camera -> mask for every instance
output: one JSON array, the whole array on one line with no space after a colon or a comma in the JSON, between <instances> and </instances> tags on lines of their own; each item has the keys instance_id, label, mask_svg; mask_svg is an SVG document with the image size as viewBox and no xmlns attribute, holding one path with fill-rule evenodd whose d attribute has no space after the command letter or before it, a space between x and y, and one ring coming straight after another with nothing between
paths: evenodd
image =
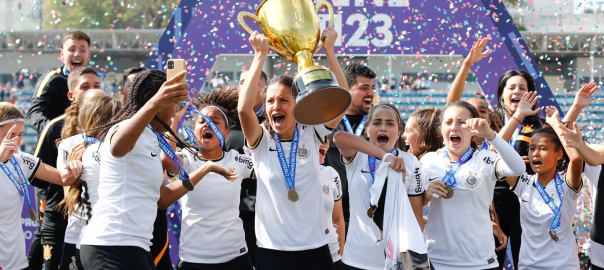
<instances>
[{"instance_id":1,"label":"camera","mask_svg":"<svg viewBox=\"0 0 604 270\"><path fill-rule=\"evenodd\" d=\"M174 62L172 61L168 61L168 69L174 69Z\"/></svg>"}]
</instances>

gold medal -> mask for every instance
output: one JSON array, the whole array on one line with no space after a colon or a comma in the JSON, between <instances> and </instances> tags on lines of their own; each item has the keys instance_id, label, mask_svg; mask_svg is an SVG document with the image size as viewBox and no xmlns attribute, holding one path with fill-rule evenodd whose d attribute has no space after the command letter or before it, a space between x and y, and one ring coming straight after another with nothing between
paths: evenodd
<instances>
[{"instance_id":1,"label":"gold medal","mask_svg":"<svg viewBox=\"0 0 604 270\"><path fill-rule=\"evenodd\" d=\"M372 206L370 206L367 210L367 216L371 219L373 219L374 215L374 210Z\"/></svg>"},{"instance_id":2,"label":"gold medal","mask_svg":"<svg viewBox=\"0 0 604 270\"><path fill-rule=\"evenodd\" d=\"M299 196L297 192L293 189L289 189L287 195L289 200L293 202L297 202L299 200Z\"/></svg>"},{"instance_id":3,"label":"gold medal","mask_svg":"<svg viewBox=\"0 0 604 270\"><path fill-rule=\"evenodd\" d=\"M559 237L558 237L556 232L550 229L549 233L551 238L553 239L551 240L558 241L559 239Z\"/></svg>"},{"instance_id":4,"label":"gold medal","mask_svg":"<svg viewBox=\"0 0 604 270\"><path fill-rule=\"evenodd\" d=\"M184 179L183 181L182 179L182 184L188 191L192 191L194 190L194 186L190 180L186 179Z\"/></svg>"},{"instance_id":5,"label":"gold medal","mask_svg":"<svg viewBox=\"0 0 604 270\"><path fill-rule=\"evenodd\" d=\"M448 185L445 185L445 189L446 189L448 193L447 194L444 198L443 196L444 199L449 199L453 197L454 193L454 191L452 187Z\"/></svg>"}]
</instances>

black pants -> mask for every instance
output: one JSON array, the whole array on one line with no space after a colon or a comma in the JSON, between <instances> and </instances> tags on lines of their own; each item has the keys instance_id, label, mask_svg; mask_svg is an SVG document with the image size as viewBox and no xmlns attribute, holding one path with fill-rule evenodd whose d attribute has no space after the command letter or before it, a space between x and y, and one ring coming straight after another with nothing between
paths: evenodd
<instances>
[{"instance_id":1,"label":"black pants","mask_svg":"<svg viewBox=\"0 0 604 270\"><path fill-rule=\"evenodd\" d=\"M37 228L34 234L30 247L28 258L29 265L28 269L34 270L38 270L42 268L44 262L43 255L43 250L41 242L41 232L42 222L44 218L44 212L39 210L45 208L46 193L47 193L46 189L34 187L35 193L36 204L37 214Z\"/></svg>"},{"instance_id":2,"label":"black pants","mask_svg":"<svg viewBox=\"0 0 604 270\"><path fill-rule=\"evenodd\" d=\"M57 211L50 212L45 210L44 218L41 229L41 241L43 249L44 267L45 270L57 270L59 267L61 262L65 233L67 226L67 221L63 214Z\"/></svg>"},{"instance_id":3,"label":"black pants","mask_svg":"<svg viewBox=\"0 0 604 270\"><path fill-rule=\"evenodd\" d=\"M62 257L60 263L59 270L70 270L70 264L72 264L72 262L75 262L76 254L77 249L75 244L64 243L62 253Z\"/></svg>"},{"instance_id":4,"label":"black pants","mask_svg":"<svg viewBox=\"0 0 604 270\"><path fill-rule=\"evenodd\" d=\"M592 270L604 270L604 268L602 268L592 264Z\"/></svg>"},{"instance_id":5,"label":"black pants","mask_svg":"<svg viewBox=\"0 0 604 270\"><path fill-rule=\"evenodd\" d=\"M143 270L156 270L153 259L150 253L139 247L133 246L97 246L81 245L80 254L82 264L86 270L128 270L132 269Z\"/></svg>"},{"instance_id":6,"label":"black pants","mask_svg":"<svg viewBox=\"0 0 604 270\"><path fill-rule=\"evenodd\" d=\"M334 265L328 245L323 246L315 249L299 251L283 251L260 248L258 248L256 256L257 256L255 269L258 270L334 270Z\"/></svg>"},{"instance_id":7,"label":"black pants","mask_svg":"<svg viewBox=\"0 0 604 270\"><path fill-rule=\"evenodd\" d=\"M496 203L495 206L499 220L499 224L502 230L508 237L514 265L514 269L518 269L518 263L522 231L520 223L520 208L519 204L506 204L502 203L500 204ZM505 262L506 253L506 249L496 252L498 263L499 261L499 270L502 270ZM495 241L497 247L499 245L498 241Z\"/></svg>"},{"instance_id":8,"label":"black pants","mask_svg":"<svg viewBox=\"0 0 604 270\"><path fill-rule=\"evenodd\" d=\"M181 260L178 265L178 270L252 270L254 269L251 263L251 260L248 253L243 255L224 263L212 264L193 263L187 262Z\"/></svg>"},{"instance_id":9,"label":"black pants","mask_svg":"<svg viewBox=\"0 0 604 270\"><path fill-rule=\"evenodd\" d=\"M343 261L339 260L335 262L334 263L334 269L337 270L341 270L342 266L342 262Z\"/></svg>"},{"instance_id":10,"label":"black pants","mask_svg":"<svg viewBox=\"0 0 604 270\"><path fill-rule=\"evenodd\" d=\"M156 268L159 270L173 270L173 268L169 252L169 246L168 242L169 240L167 228L167 218L166 214L167 210L157 209L157 214L155 222L154 221L153 239L151 240L152 244L150 252L154 260L154 264L157 260Z\"/></svg>"},{"instance_id":11,"label":"black pants","mask_svg":"<svg viewBox=\"0 0 604 270\"><path fill-rule=\"evenodd\" d=\"M255 230L255 212L251 211L240 211L240 217L243 223L243 227L245 235L245 239L247 246L248 253L253 265L255 265L256 252L257 248Z\"/></svg>"}]
</instances>

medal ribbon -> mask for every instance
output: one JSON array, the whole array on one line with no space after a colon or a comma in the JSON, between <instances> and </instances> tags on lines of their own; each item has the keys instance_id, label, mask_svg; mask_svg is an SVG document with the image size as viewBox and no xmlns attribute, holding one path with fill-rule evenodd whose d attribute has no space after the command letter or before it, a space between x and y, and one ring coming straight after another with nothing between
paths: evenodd
<instances>
[{"instance_id":1,"label":"medal ribbon","mask_svg":"<svg viewBox=\"0 0 604 270\"><path fill-rule=\"evenodd\" d=\"M562 181L557 171L556 176L554 180L555 182L557 192L560 199L560 207L556 206L554 202L546 192L542 185L535 179L534 185L541 196L545 202L550 208L554 212L554 217L552 221L549 229L555 232L559 229L560 225L561 215L561 210L563 199L563 192Z\"/></svg>"},{"instance_id":2,"label":"medal ribbon","mask_svg":"<svg viewBox=\"0 0 604 270\"><path fill-rule=\"evenodd\" d=\"M516 149L516 147L517 139L521 130L523 126L524 118L517 127L513 134L512 138L509 143L509 145Z\"/></svg>"},{"instance_id":3,"label":"medal ribbon","mask_svg":"<svg viewBox=\"0 0 604 270\"><path fill-rule=\"evenodd\" d=\"M372 187L375 181L376 162L376 157L372 156L369 156L368 159L368 164L370 173L372 177L372 183L371 185ZM391 154L396 155L396 148L393 148L392 151L390 151ZM371 192L369 195L369 201L370 201L369 205L371 206Z\"/></svg>"},{"instance_id":4,"label":"medal ribbon","mask_svg":"<svg viewBox=\"0 0 604 270\"><path fill-rule=\"evenodd\" d=\"M485 138L483 138L482 147L483 150L488 150L489 148L489 144Z\"/></svg>"},{"instance_id":5,"label":"medal ribbon","mask_svg":"<svg viewBox=\"0 0 604 270\"><path fill-rule=\"evenodd\" d=\"M469 147L466 151L455 163L446 173L446 174L442 179L443 183L452 187L455 187L457 183L455 178L454 176L458 169L470 159L473 153L471 147ZM444 152L444 156L447 161L450 161L450 157L447 151L445 149Z\"/></svg>"},{"instance_id":6,"label":"medal ribbon","mask_svg":"<svg viewBox=\"0 0 604 270\"><path fill-rule=\"evenodd\" d=\"M189 176L188 175L182 166L174 151L167 141L160 132L154 132L158 140L159 144L160 147L163 153L173 162L179 167L179 179L182 180L189 180ZM147 128L153 132L152 126L148 125L147 124Z\"/></svg>"},{"instance_id":7,"label":"medal ribbon","mask_svg":"<svg viewBox=\"0 0 604 270\"><path fill-rule=\"evenodd\" d=\"M262 103L261 107L257 110L255 112L256 115L259 116L261 115L264 110L264 103Z\"/></svg>"},{"instance_id":8,"label":"medal ribbon","mask_svg":"<svg viewBox=\"0 0 604 270\"><path fill-rule=\"evenodd\" d=\"M295 189L296 160L297 156L298 145L299 137L297 126L296 126L293 137L290 153L289 166L288 166L283 149L279 135L275 133L276 147L278 154L279 160L282 170L284 176L289 189L291 190Z\"/></svg>"},{"instance_id":9,"label":"medal ribbon","mask_svg":"<svg viewBox=\"0 0 604 270\"><path fill-rule=\"evenodd\" d=\"M188 111L196 113L200 115L208 125L212 131L219 141L221 148L224 146L224 140L225 140L224 136L213 121L211 120L205 115L198 110L193 107L195 106L188 106Z\"/></svg>"},{"instance_id":10,"label":"medal ribbon","mask_svg":"<svg viewBox=\"0 0 604 270\"><path fill-rule=\"evenodd\" d=\"M195 146L197 146L196 139L194 132L189 128L186 126L182 126L182 127L184 131L187 135L189 138L189 143L190 143Z\"/></svg>"},{"instance_id":11,"label":"medal ribbon","mask_svg":"<svg viewBox=\"0 0 604 270\"><path fill-rule=\"evenodd\" d=\"M4 162L0 162L0 166L5 173L12 182L19 192L20 192L21 196L25 198L27 205L29 209L33 209L31 199L27 182L22 170L21 169L14 156L10 158L10 162L17 173L19 177L19 179L16 178L8 168Z\"/></svg>"},{"instance_id":12,"label":"medal ribbon","mask_svg":"<svg viewBox=\"0 0 604 270\"><path fill-rule=\"evenodd\" d=\"M362 119L362 120L357 127L356 131L354 133L357 136L361 136L363 130L364 130L367 120L368 116L366 114ZM353 133L353 131L352 127L346 115L343 118L344 123L346 128L348 132Z\"/></svg>"},{"instance_id":13,"label":"medal ribbon","mask_svg":"<svg viewBox=\"0 0 604 270\"><path fill-rule=\"evenodd\" d=\"M82 133L83 139L84 137L84 142L87 144L95 144L100 142L100 139L96 138L97 137L92 137L88 136L84 133Z\"/></svg>"}]
</instances>

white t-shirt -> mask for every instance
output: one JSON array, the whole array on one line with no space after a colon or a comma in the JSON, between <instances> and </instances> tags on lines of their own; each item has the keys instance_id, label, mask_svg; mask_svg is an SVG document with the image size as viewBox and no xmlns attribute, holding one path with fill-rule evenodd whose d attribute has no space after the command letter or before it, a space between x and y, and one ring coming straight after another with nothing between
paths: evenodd
<instances>
[{"instance_id":1,"label":"white t-shirt","mask_svg":"<svg viewBox=\"0 0 604 270\"><path fill-rule=\"evenodd\" d=\"M255 146L250 148L258 185L257 189L256 218L255 228L258 246L267 249L287 251L296 251L314 249L326 245L331 226L326 223L320 188L320 180L319 147L332 131L322 125L312 126L298 125L299 138L296 162L295 189L299 196L299 200L295 202L290 201L287 196L288 187L280 165L278 154L276 150L276 142L264 127L261 137ZM283 151L288 164L291 146L291 141L282 141Z\"/></svg>"},{"instance_id":2,"label":"white t-shirt","mask_svg":"<svg viewBox=\"0 0 604 270\"><path fill-rule=\"evenodd\" d=\"M331 224L330 233L328 236L328 243L333 261L336 262L341 259L340 252L340 247L338 239L338 235L336 229L333 225L333 219L332 219L335 202L339 201L342 197L342 189L339 175L332 167L326 166L321 166L320 176L321 182L321 191L325 213L325 219L328 225Z\"/></svg>"},{"instance_id":3,"label":"white t-shirt","mask_svg":"<svg viewBox=\"0 0 604 270\"><path fill-rule=\"evenodd\" d=\"M468 161L458 169L454 176L456 180L453 197L449 199L433 199L430 204L427 223L424 230L424 236L428 250L428 255L435 269L444 270L480 270L498 267L492 225L489 212L497 179L506 175L499 175L498 168L501 158L497 153L486 150L476 150ZM421 161L426 187L434 180L442 180L448 170L453 163L442 154L438 155L434 151L422 156Z\"/></svg>"},{"instance_id":4,"label":"white t-shirt","mask_svg":"<svg viewBox=\"0 0 604 270\"><path fill-rule=\"evenodd\" d=\"M0 268L8 270L11 269L23 269L28 267L21 215L24 203L24 199L13 183L3 170L0 170L0 198L2 198L2 207L0 207ZM23 173L27 180L31 180L35 174L40 164L39 159L23 152L18 152L13 154ZM11 163L7 161L6 166L18 180L18 175ZM33 208L35 208L35 201L34 194L29 193Z\"/></svg>"},{"instance_id":5,"label":"white t-shirt","mask_svg":"<svg viewBox=\"0 0 604 270\"><path fill-rule=\"evenodd\" d=\"M342 262L353 267L370 270L384 270L385 260L384 248L383 243L374 241L373 235L380 235L380 229L373 220L368 217L367 210L370 206L369 201L370 190L373 180L369 168L368 159L368 155L358 151L350 160L342 160L345 165L347 174L350 210L350 215L349 224ZM398 151L397 156L402 157L404 161L407 172L407 176L404 180L408 196L413 197L421 196L425 191L423 181L421 166L416 157L406 152ZM376 159L376 171L381 163L380 159Z\"/></svg>"},{"instance_id":6,"label":"white t-shirt","mask_svg":"<svg viewBox=\"0 0 604 270\"><path fill-rule=\"evenodd\" d=\"M102 148L101 157L102 162L100 168L100 183L98 187L99 200L94 207L94 214L89 222L81 243L83 245L116 246L138 246L150 252L153 227L157 211L157 202L160 196L160 188L163 183L163 171L160 156L161 152L157 138L153 132L146 128L137 140L133 148L124 157L118 158L113 156L110 152L110 138L122 123L111 128L104 143L108 145ZM125 120L123 124L133 120Z\"/></svg>"},{"instance_id":7,"label":"white t-shirt","mask_svg":"<svg viewBox=\"0 0 604 270\"><path fill-rule=\"evenodd\" d=\"M102 153L107 144L105 143L93 144L88 146L82 156L82 161L83 169L80 177L82 181L82 186L81 201L83 205L83 217L84 225L80 234L76 247L80 249L81 241L85 232L88 223L93 215L93 210L99 198L98 191L100 180L99 182L100 172L100 153Z\"/></svg>"},{"instance_id":8,"label":"white t-shirt","mask_svg":"<svg viewBox=\"0 0 604 270\"><path fill-rule=\"evenodd\" d=\"M233 169L239 177L234 180L228 180L217 173L209 173L196 185L194 190L189 192L181 198L182 212L182 232L180 246L180 260L191 263L215 264L227 262L247 253L243 224L239 216L239 210L241 183L243 178L250 178L253 171L251 157L239 154L235 149L228 152L223 152L223 157L212 162L228 170ZM191 173L203 166L207 162L187 151L183 151L177 154L182 158L184 171Z\"/></svg>"},{"instance_id":9,"label":"white t-shirt","mask_svg":"<svg viewBox=\"0 0 604 270\"><path fill-rule=\"evenodd\" d=\"M588 186L591 194L592 208L595 204L595 200L597 195L597 191L599 183L599 179L602 167L601 165L597 166L590 166L584 163L584 171L587 181ZM590 250L591 256L590 255L591 263L604 269L604 246L591 240Z\"/></svg>"},{"instance_id":10,"label":"white t-shirt","mask_svg":"<svg viewBox=\"0 0 604 270\"><path fill-rule=\"evenodd\" d=\"M66 228L64 240L65 243L76 244L78 241L81 230L85 223L82 217L82 212L79 204L75 209L80 209L73 212L68 218L68 224ZM58 147L58 153L56 165L56 168L63 169L71 152L72 148L83 141L83 138L82 134L78 134L62 140Z\"/></svg>"},{"instance_id":11,"label":"white t-shirt","mask_svg":"<svg viewBox=\"0 0 604 270\"><path fill-rule=\"evenodd\" d=\"M522 242L518 264L519 269L545 269L550 270L555 269L566 270L579 269L579 263L576 240L572 229L577 201L580 193L575 191L568 185L564 174L560 175L562 180L563 196L561 223L557 233L559 240L555 241L549 236L550 226L555 214L545 202L534 185L537 180L536 174L530 175L525 174L521 176L512 188L513 192L518 196L521 205L520 214L522 230ZM561 205L554 179L544 187L546 192L557 206Z\"/></svg>"}]
</instances>

